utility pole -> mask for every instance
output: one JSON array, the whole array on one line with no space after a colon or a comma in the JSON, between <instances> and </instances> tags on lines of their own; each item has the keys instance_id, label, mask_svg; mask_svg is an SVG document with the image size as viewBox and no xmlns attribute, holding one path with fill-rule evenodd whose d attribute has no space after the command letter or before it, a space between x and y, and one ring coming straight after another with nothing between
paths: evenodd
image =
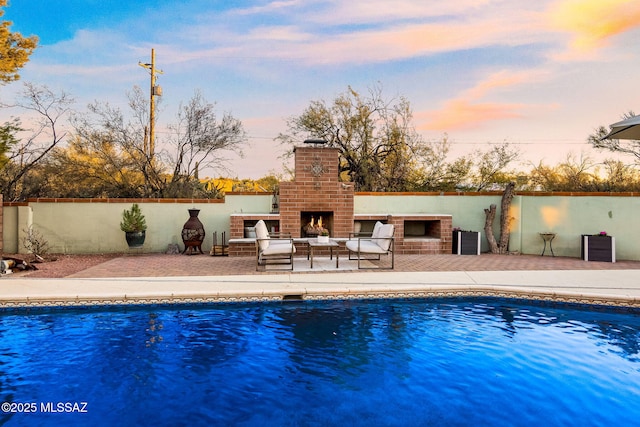
<instances>
[{"instance_id":1,"label":"utility pole","mask_svg":"<svg viewBox=\"0 0 640 427\"><path fill-rule=\"evenodd\" d=\"M147 150L146 140L147 134L145 131L145 151L150 160L154 158L155 140L155 96L162 96L162 88L156 84L156 74L163 74L163 71L155 68L155 51L152 47L151 52L151 63L145 63L139 62L139 65L149 70L150 72L150 116L148 138L148 153Z\"/></svg>"}]
</instances>

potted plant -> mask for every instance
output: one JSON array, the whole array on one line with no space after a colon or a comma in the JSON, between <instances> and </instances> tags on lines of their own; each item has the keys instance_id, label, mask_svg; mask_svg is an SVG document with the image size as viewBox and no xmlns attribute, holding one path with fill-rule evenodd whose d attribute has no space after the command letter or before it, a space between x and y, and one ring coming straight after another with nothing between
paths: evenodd
<instances>
[{"instance_id":1,"label":"potted plant","mask_svg":"<svg viewBox=\"0 0 640 427\"><path fill-rule=\"evenodd\" d=\"M581 258L586 261L616 262L615 247L615 239L613 236L609 236L606 231L602 231L596 234L590 235L583 234L581 241Z\"/></svg>"},{"instance_id":2,"label":"potted plant","mask_svg":"<svg viewBox=\"0 0 640 427\"><path fill-rule=\"evenodd\" d=\"M122 221L120 225L121 230L125 232L125 238L130 248L137 248L142 246L145 240L145 232L147 227L145 218L138 205L134 203L130 210L124 210L122 216Z\"/></svg>"},{"instance_id":3,"label":"potted plant","mask_svg":"<svg viewBox=\"0 0 640 427\"><path fill-rule=\"evenodd\" d=\"M329 234L328 230L324 229L320 232L320 233L317 238L318 242L323 243L328 243L329 241Z\"/></svg>"}]
</instances>

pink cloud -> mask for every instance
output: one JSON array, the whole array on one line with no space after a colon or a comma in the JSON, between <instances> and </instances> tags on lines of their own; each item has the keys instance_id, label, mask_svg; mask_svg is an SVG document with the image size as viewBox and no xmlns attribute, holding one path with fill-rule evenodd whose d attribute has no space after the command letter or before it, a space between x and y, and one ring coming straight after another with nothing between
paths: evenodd
<instances>
[{"instance_id":1,"label":"pink cloud","mask_svg":"<svg viewBox=\"0 0 640 427\"><path fill-rule=\"evenodd\" d=\"M442 52L466 49L498 43L503 44L508 40L509 30L503 26L497 26L495 22L487 21L463 22L440 24L431 24L399 26L385 29L343 34L314 42L312 46L299 47L315 54L308 59L313 62L334 63L357 62L375 62L400 59ZM303 52L296 52L296 57Z\"/></svg>"},{"instance_id":2,"label":"pink cloud","mask_svg":"<svg viewBox=\"0 0 640 427\"><path fill-rule=\"evenodd\" d=\"M511 118L523 117L520 112L525 106L520 104L480 103L473 103L468 100L460 99L455 99L447 102L442 110L435 112L428 112L416 113L415 116L418 122L417 130L425 130L447 132L458 130L466 130L478 128L487 122Z\"/></svg>"},{"instance_id":3,"label":"pink cloud","mask_svg":"<svg viewBox=\"0 0 640 427\"><path fill-rule=\"evenodd\" d=\"M450 22L432 22L420 24L398 24L375 29L328 35L319 38L313 29L307 31L304 27L284 26L265 27L256 29L246 34L228 34L225 43L238 49L236 55L255 56L258 51L260 55L283 59L294 59L310 65L381 62L450 51L461 50L494 45L511 45L534 42L538 37L528 22L519 22L515 20L506 25L500 17L484 17L473 20L460 19Z\"/></svg>"},{"instance_id":4,"label":"pink cloud","mask_svg":"<svg viewBox=\"0 0 640 427\"><path fill-rule=\"evenodd\" d=\"M522 110L526 108L526 104L518 103L503 103L482 101L482 99L494 94L499 91L516 87L538 81L548 77L544 71L519 71L515 72L503 70L492 74L469 89L456 98L447 101L443 104L443 108L438 111L417 113L416 118L423 123L416 126L422 130L434 130L446 132L456 130L467 130L481 127L485 122L522 117Z\"/></svg>"}]
</instances>

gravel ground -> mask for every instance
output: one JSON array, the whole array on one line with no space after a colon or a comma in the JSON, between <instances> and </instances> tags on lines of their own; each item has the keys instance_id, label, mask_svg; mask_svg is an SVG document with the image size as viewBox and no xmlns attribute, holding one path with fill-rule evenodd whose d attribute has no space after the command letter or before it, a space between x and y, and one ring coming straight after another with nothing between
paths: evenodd
<instances>
[{"instance_id":1,"label":"gravel ground","mask_svg":"<svg viewBox=\"0 0 640 427\"><path fill-rule=\"evenodd\" d=\"M118 257L122 256L122 254L96 254L78 255L50 254L45 257L45 262L36 262L31 264L38 270L32 270L21 272L17 271L14 275L16 277L21 276L33 278L62 278ZM27 255L17 255L5 254L2 256L23 259L30 263L32 257Z\"/></svg>"}]
</instances>

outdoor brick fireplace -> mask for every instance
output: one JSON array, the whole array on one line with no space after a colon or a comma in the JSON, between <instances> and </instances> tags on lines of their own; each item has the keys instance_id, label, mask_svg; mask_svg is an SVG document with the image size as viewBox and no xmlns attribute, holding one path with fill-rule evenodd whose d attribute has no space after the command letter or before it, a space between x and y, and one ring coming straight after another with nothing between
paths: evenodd
<instances>
[{"instance_id":1,"label":"outdoor brick fireplace","mask_svg":"<svg viewBox=\"0 0 640 427\"><path fill-rule=\"evenodd\" d=\"M353 228L354 205L353 200L354 194L353 185L339 182L338 166L339 162L339 152L338 148L322 147L295 147L295 181L280 183L280 219L281 231L291 233L292 237L307 237L317 235L317 232L309 232L306 228L313 219L314 225L322 217L323 228L327 229L332 237L348 237Z\"/></svg>"},{"instance_id":2,"label":"outdoor brick fireplace","mask_svg":"<svg viewBox=\"0 0 640 427\"><path fill-rule=\"evenodd\" d=\"M245 233L246 227L254 225L258 220L264 220L269 230L288 233L295 239L315 237L323 230L327 230L332 238L343 239L349 238L354 229L354 222L358 222L363 231L371 231L375 222L391 223L395 224L395 251L400 254L428 254L451 253L452 227L452 215L408 214L391 214L387 213L354 215L354 184L339 182L339 150L335 148L309 144L295 148L295 177L293 181L280 183L279 196L279 213L232 214L230 224L229 254L233 256L247 255L255 255L255 243ZM300 244L300 250L304 250L304 246Z\"/></svg>"}]
</instances>

